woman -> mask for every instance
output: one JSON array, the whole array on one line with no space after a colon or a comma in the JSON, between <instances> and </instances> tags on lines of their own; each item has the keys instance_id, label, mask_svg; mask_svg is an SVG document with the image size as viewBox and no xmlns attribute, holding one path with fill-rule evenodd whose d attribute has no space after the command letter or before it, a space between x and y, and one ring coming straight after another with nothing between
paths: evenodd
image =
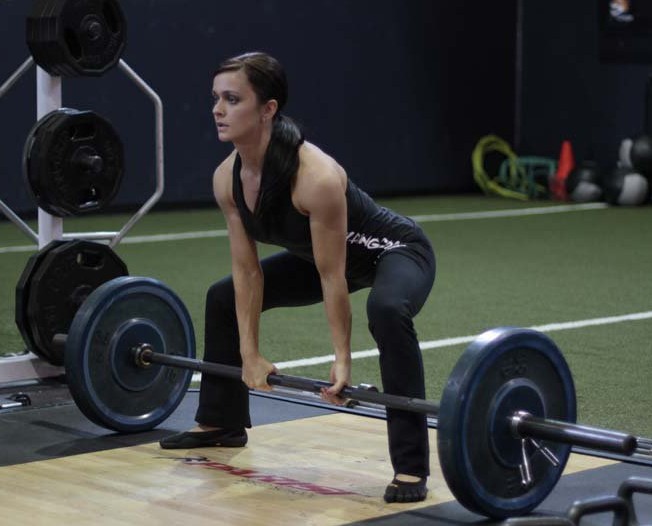
<instances>
[{"instance_id":1,"label":"woman","mask_svg":"<svg viewBox=\"0 0 652 526\"><path fill-rule=\"evenodd\" d=\"M245 445L250 424L247 388L269 390L267 375L278 371L259 351L258 332L261 311L280 306L296 306L324 302L334 353L330 376L332 387L322 390L321 398L336 404L343 403L337 393L351 381L351 313L348 293L370 287L367 308L369 328L379 348L382 383L385 392L410 397L425 398L422 360L412 320L424 304L434 281L435 261L431 246L420 228L412 221L375 204L368 195L357 188L337 162L314 145L306 142L296 124L280 113L287 100L287 81L280 63L265 53L248 53L223 62L213 79L214 114L219 140L232 142L235 150L216 168L213 183L216 200L226 219L230 243L233 275L212 285L206 296L205 360L242 366L242 382L204 375L201 384L196 429L161 440L163 448L184 448L214 446L236 447ZM387 409L387 420L390 455L395 475L384 496L387 502L411 502L426 499L429 464L427 417L413 412ZM279 245L286 250L259 261L256 241Z\"/></svg>"}]
</instances>

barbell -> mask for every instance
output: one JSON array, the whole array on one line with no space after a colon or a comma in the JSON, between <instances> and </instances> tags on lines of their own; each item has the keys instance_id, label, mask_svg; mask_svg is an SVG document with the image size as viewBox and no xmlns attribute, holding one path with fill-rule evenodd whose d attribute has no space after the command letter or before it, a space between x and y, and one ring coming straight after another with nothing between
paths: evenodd
<instances>
[{"instance_id":1,"label":"barbell","mask_svg":"<svg viewBox=\"0 0 652 526\"><path fill-rule=\"evenodd\" d=\"M529 329L505 327L487 331L476 338L462 354L448 379L439 403L394 395L356 387L345 387L340 394L345 398L438 416L437 442L439 459L444 477L456 499L469 510L488 517L501 518L523 515L537 507L555 487L567 462L573 445L628 455L634 454L638 439L627 433L576 424L576 396L571 372L560 350L547 335ZM191 318L182 301L168 286L152 278L122 276L102 284L89 295L77 312L67 335L54 335L54 345L65 346L64 359L68 384L73 398L83 413L95 423L120 432L137 432L154 428L173 412L186 393L193 371L237 380L241 380L241 368L195 359L195 338ZM327 382L282 374L269 374L268 384L315 392L331 385Z\"/></svg>"}]
</instances>

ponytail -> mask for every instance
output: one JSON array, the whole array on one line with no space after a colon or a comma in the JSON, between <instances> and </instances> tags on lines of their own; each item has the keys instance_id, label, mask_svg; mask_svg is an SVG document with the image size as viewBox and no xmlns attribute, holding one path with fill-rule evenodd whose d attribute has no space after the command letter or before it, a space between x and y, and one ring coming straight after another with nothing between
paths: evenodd
<instances>
[{"instance_id":1,"label":"ponytail","mask_svg":"<svg viewBox=\"0 0 652 526\"><path fill-rule=\"evenodd\" d=\"M289 195L299 167L299 148L304 141L304 134L300 127L290 118L278 113L274 119L271 138L264 159L258 211L259 217L266 223L272 223L275 217L275 213L279 204L284 202L282 195Z\"/></svg>"}]
</instances>

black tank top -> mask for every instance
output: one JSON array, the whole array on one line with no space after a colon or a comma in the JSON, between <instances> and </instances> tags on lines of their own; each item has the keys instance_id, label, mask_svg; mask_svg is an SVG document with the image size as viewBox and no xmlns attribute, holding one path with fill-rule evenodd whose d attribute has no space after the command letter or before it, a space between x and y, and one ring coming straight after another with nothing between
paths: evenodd
<instances>
[{"instance_id":1,"label":"black tank top","mask_svg":"<svg viewBox=\"0 0 652 526\"><path fill-rule=\"evenodd\" d=\"M349 279L367 278L373 275L375 264L379 257L386 253L397 249L403 251L416 243L418 252L425 249L424 244L429 245L420 228L412 219L405 217L377 204L370 196L360 189L349 179L347 183L346 195L348 214L348 225L346 274ZM300 213L293 205L290 190L277 208L273 221L263 222L256 214L256 210L252 213L246 205L240 176L241 164L240 156L236 155L233 170L233 196L246 232L256 241L283 247L292 253L304 259L314 262L309 221L308 217Z\"/></svg>"}]
</instances>

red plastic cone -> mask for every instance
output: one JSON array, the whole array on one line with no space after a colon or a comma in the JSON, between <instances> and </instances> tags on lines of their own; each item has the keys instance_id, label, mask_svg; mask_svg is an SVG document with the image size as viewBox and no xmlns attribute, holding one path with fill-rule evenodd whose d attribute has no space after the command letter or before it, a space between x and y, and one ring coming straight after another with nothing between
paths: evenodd
<instances>
[{"instance_id":1,"label":"red plastic cone","mask_svg":"<svg viewBox=\"0 0 652 526\"><path fill-rule=\"evenodd\" d=\"M556 173L550 183L550 188L553 198L564 201L568 199L565 183L565 181L569 174L575 166L574 156L571 143L567 140L562 142L558 165Z\"/></svg>"}]
</instances>

